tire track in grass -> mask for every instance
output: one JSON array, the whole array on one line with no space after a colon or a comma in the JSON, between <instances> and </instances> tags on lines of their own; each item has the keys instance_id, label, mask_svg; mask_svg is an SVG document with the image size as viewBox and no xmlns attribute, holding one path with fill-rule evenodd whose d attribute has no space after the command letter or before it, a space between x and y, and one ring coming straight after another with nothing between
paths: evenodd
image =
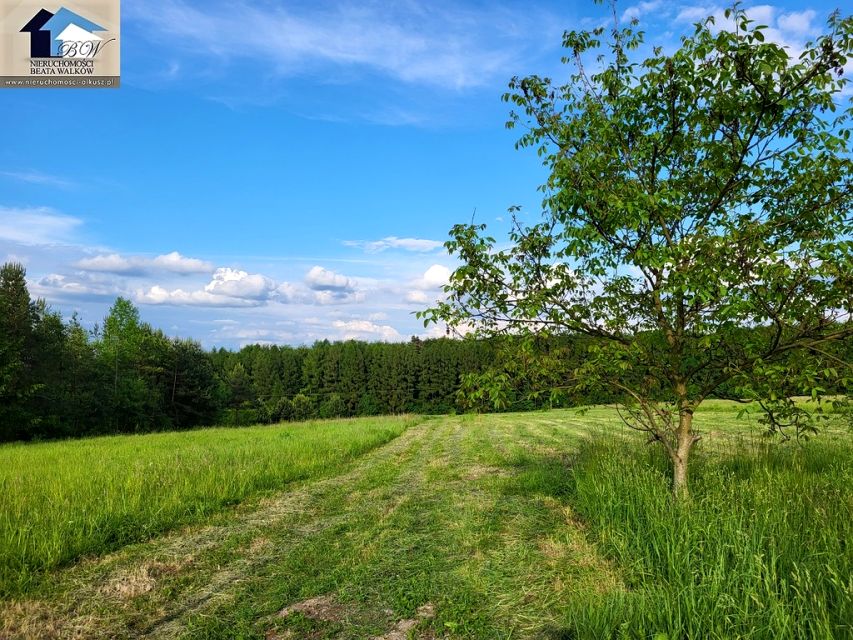
<instances>
[{"instance_id":1,"label":"tire track in grass","mask_svg":"<svg viewBox=\"0 0 853 640\"><path fill-rule=\"evenodd\" d=\"M7 621L0 629L0 637L43 638L86 637L137 637L157 633L159 624L143 621L144 617L159 619L166 625L209 602L241 569L245 570L252 561L241 557L239 550L229 552L227 548L245 540L245 548L251 548L251 540L262 536L267 530L285 527L293 532L294 541L333 526L337 521L321 507L333 502L339 484L360 476L373 464L403 455L409 448L419 446L419 439L411 428L389 443L357 459L350 471L248 503L213 517L222 524L188 527L147 542L129 546L110 555L84 562L56 573L57 582L52 602L33 600L10 603L0 610L0 621ZM146 575L145 567L154 562L171 568L164 575L163 585L150 586L140 595L119 586L136 576ZM128 592L134 595L132 605L140 610L141 616L127 615L128 601L121 595ZM221 568L218 561L223 554L235 556L231 567ZM134 628L131 632L124 629L129 621ZM187 573L193 573L192 579L185 580Z\"/></svg>"},{"instance_id":2,"label":"tire track in grass","mask_svg":"<svg viewBox=\"0 0 853 640\"><path fill-rule=\"evenodd\" d=\"M541 416L517 417L447 417L413 426L396 439L358 459L341 475L306 483L220 515L209 526L189 528L59 573L55 600L28 604L21 612L30 625L19 637L152 638L227 638L239 635L275 638L379 638L405 626L407 632L478 638L535 637L559 620L569 599L578 593L622 589L617 575L585 541L584 533L553 489L564 469L524 452L523 439L571 449L571 435L563 443ZM315 620L300 613L306 601L334 603L335 618ZM418 609L428 606L435 615L418 617Z\"/></svg>"},{"instance_id":3,"label":"tire track in grass","mask_svg":"<svg viewBox=\"0 0 853 640\"><path fill-rule=\"evenodd\" d=\"M499 535L500 543L479 562L473 561L469 570L487 578L491 582L506 585L495 599L496 614L499 618L514 619L516 631L524 637L538 636L550 625L557 626L564 603L576 594L584 591L596 593L623 589L618 573L587 540L583 527L569 506L563 503L560 487L569 471L565 460L586 433L566 432L562 420L545 419L543 415L532 414L516 422L507 443L519 443L527 451L511 476L491 479L493 486L505 495L496 518L503 524ZM554 427L560 430L559 436L553 434Z\"/></svg>"},{"instance_id":4,"label":"tire track in grass","mask_svg":"<svg viewBox=\"0 0 853 640\"><path fill-rule=\"evenodd\" d=\"M404 620L416 620L418 607L432 605L436 613L435 620L422 620L416 633L437 633L469 638L533 637L560 619L561 605L572 591L588 589L594 583L598 594L609 584L619 587L608 567L588 548L577 549L583 539L559 502L547 496L535 497L509 491L505 484L519 471L504 461L493 449L512 447L520 426L508 422L498 428L486 421L448 418L433 426L410 464L389 482L375 466L377 485L359 488L367 490L352 499L346 516L351 528L337 539L319 540L317 544L327 549L340 544L342 558L312 555L311 542L303 543L310 570L292 558L246 585L234 601L250 602L251 613L242 618L258 633L269 637L356 638L382 637ZM302 618L279 620L274 611L328 598L346 606L346 620L331 621L313 620L307 628ZM227 619L232 611L222 607L207 612L187 637L226 638L241 622L241 616L233 616L224 627L205 623L213 619ZM330 574L329 580L292 574L307 570ZM276 590L276 580L308 583ZM470 469L481 465L491 471L471 477Z\"/></svg>"},{"instance_id":5,"label":"tire track in grass","mask_svg":"<svg viewBox=\"0 0 853 640\"><path fill-rule=\"evenodd\" d=\"M225 605L239 595L239 589L225 590L226 586L239 586L238 580L251 577L261 571L265 565L311 538L335 530L339 524L351 519L354 506L363 501L372 506L371 514L377 522L383 521L401 505L401 499L376 505L371 493L379 482L393 493L405 496L406 488L412 485L408 476L414 467L404 463L412 461L425 444L424 430L413 426L407 432L373 454L367 454L351 471L329 479L313 483L299 491L279 496L272 501L276 504L289 504L298 497L304 505L315 507L308 525L292 530L292 535L277 536L278 544L263 555L241 554L225 569L218 571L192 599L164 618L156 620L144 632L145 637L171 638L180 636L188 620L203 610ZM286 518L275 518L256 533L291 530ZM384 475L378 476L374 471L379 468L391 468L397 470L397 478L390 485Z\"/></svg>"}]
</instances>

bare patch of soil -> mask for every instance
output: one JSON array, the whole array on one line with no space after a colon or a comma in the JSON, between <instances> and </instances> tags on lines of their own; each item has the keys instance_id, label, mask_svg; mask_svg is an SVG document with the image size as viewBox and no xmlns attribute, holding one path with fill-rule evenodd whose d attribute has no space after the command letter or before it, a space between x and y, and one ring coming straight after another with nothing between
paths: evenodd
<instances>
[{"instance_id":1,"label":"bare patch of soil","mask_svg":"<svg viewBox=\"0 0 853 640\"><path fill-rule=\"evenodd\" d=\"M311 619L332 622L339 622L343 620L347 617L347 610L331 595L324 595L308 599L298 603L286 607L279 612L278 616L285 617L298 612Z\"/></svg>"},{"instance_id":2,"label":"bare patch of soil","mask_svg":"<svg viewBox=\"0 0 853 640\"><path fill-rule=\"evenodd\" d=\"M374 637L373 640L406 640L409 636L409 632L416 628L421 622L433 618L435 613L433 604L428 603L418 608L416 614L415 618L406 619L398 621L394 627L384 635ZM430 636L422 636L426 638Z\"/></svg>"}]
</instances>

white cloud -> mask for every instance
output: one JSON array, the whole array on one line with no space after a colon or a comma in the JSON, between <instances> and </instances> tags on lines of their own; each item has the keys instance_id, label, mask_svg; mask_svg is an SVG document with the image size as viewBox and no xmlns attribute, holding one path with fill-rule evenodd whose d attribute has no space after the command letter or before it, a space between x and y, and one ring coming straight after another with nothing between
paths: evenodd
<instances>
[{"instance_id":1,"label":"white cloud","mask_svg":"<svg viewBox=\"0 0 853 640\"><path fill-rule=\"evenodd\" d=\"M33 170L26 170L22 171L0 171L0 175L9 178L22 182L46 186L50 186L62 188L68 188L74 186L73 182L64 178L47 174Z\"/></svg>"},{"instance_id":2,"label":"white cloud","mask_svg":"<svg viewBox=\"0 0 853 640\"><path fill-rule=\"evenodd\" d=\"M75 263L76 267L89 271L103 272L127 275L140 275L154 271L161 271L184 275L188 274L209 273L213 270L213 265L209 262L183 256L176 251L166 254L160 255L152 259L138 256L124 257L117 253L99 255L79 260Z\"/></svg>"},{"instance_id":3,"label":"white cloud","mask_svg":"<svg viewBox=\"0 0 853 640\"><path fill-rule=\"evenodd\" d=\"M435 302L442 296L441 291L442 287L448 283L452 271L446 266L438 264L432 264L423 274L423 275L408 282L408 289L404 292L397 289L397 295L402 295L405 303L424 306Z\"/></svg>"},{"instance_id":4,"label":"white cloud","mask_svg":"<svg viewBox=\"0 0 853 640\"><path fill-rule=\"evenodd\" d=\"M305 278L306 283L311 289L319 291L343 291L355 289L355 283L349 278L343 275L319 266L315 266L310 269Z\"/></svg>"},{"instance_id":5,"label":"white cloud","mask_svg":"<svg viewBox=\"0 0 853 640\"><path fill-rule=\"evenodd\" d=\"M347 304L364 302L366 298L365 293L360 291L332 290L321 290L313 292L313 301L315 304L322 305Z\"/></svg>"},{"instance_id":6,"label":"white cloud","mask_svg":"<svg viewBox=\"0 0 853 640\"><path fill-rule=\"evenodd\" d=\"M773 24L777 8L770 5L758 5L756 6L750 7L746 10L750 19L755 21L758 25L765 25L769 26Z\"/></svg>"},{"instance_id":7,"label":"white cloud","mask_svg":"<svg viewBox=\"0 0 853 640\"><path fill-rule=\"evenodd\" d=\"M418 290L414 290L408 292L405 297L406 302L420 304L426 304L430 301L427 295L422 291Z\"/></svg>"},{"instance_id":8,"label":"white cloud","mask_svg":"<svg viewBox=\"0 0 853 640\"><path fill-rule=\"evenodd\" d=\"M777 22L780 29L796 34L804 36L816 35L816 30L812 22L816 16L816 11L809 9L799 12L794 12L780 15Z\"/></svg>"},{"instance_id":9,"label":"white cloud","mask_svg":"<svg viewBox=\"0 0 853 640\"><path fill-rule=\"evenodd\" d=\"M714 14L718 9L708 8L704 6L689 6L684 8L677 14L676 19L677 22L698 22L703 20L707 17Z\"/></svg>"},{"instance_id":10,"label":"white cloud","mask_svg":"<svg viewBox=\"0 0 853 640\"><path fill-rule=\"evenodd\" d=\"M448 283L452 271L446 266L438 264L432 264L424 273L422 277L416 280L414 284L417 289L428 290L436 290Z\"/></svg>"},{"instance_id":11,"label":"white cloud","mask_svg":"<svg viewBox=\"0 0 853 640\"><path fill-rule=\"evenodd\" d=\"M172 273L184 274L207 273L213 271L213 265L209 262L194 258L185 257L176 251L155 257L151 262L152 265Z\"/></svg>"},{"instance_id":12,"label":"white cloud","mask_svg":"<svg viewBox=\"0 0 853 640\"><path fill-rule=\"evenodd\" d=\"M309 301L309 296L307 296L305 291L293 283L287 282L281 282L275 290L275 296L279 301L288 303L303 302Z\"/></svg>"},{"instance_id":13,"label":"white cloud","mask_svg":"<svg viewBox=\"0 0 853 640\"><path fill-rule=\"evenodd\" d=\"M262 306L272 302L300 305L339 305L365 302L366 292L355 289L355 283L352 279L321 267L313 267L306 276L306 286L285 281L278 282L264 275L231 268L217 268L210 281L200 290L170 289L160 284L137 290L136 299L141 303L201 306L244 307Z\"/></svg>"},{"instance_id":14,"label":"white cloud","mask_svg":"<svg viewBox=\"0 0 853 640\"><path fill-rule=\"evenodd\" d=\"M638 4L627 7L621 16L621 21L628 22L660 7L662 3L662 0L649 0L651 1L641 2Z\"/></svg>"},{"instance_id":15,"label":"white cloud","mask_svg":"<svg viewBox=\"0 0 853 640\"><path fill-rule=\"evenodd\" d=\"M50 299L90 299L94 300L115 298L126 293L121 284L111 279L83 273L70 275L51 273L38 279L30 288L33 295Z\"/></svg>"},{"instance_id":16,"label":"white cloud","mask_svg":"<svg viewBox=\"0 0 853 640\"><path fill-rule=\"evenodd\" d=\"M25 245L45 245L68 244L73 242L76 229L82 224L81 219L61 214L49 208L44 207L36 208L10 208L0 206L0 239L6 240Z\"/></svg>"},{"instance_id":17,"label":"white cloud","mask_svg":"<svg viewBox=\"0 0 853 640\"><path fill-rule=\"evenodd\" d=\"M333 327L340 331L342 338L346 340L353 339L368 339L379 340L389 342L397 342L403 340L403 337L396 329L389 325L380 325L367 320L337 320L332 323Z\"/></svg>"},{"instance_id":18,"label":"white cloud","mask_svg":"<svg viewBox=\"0 0 853 640\"><path fill-rule=\"evenodd\" d=\"M214 273L211 280L202 290L188 291L181 288L169 289L159 285L154 285L147 289L141 289L136 292L135 299L142 304L230 307L250 307L263 305L278 294L279 287L274 280L260 274L250 274L245 271L228 268L218 268Z\"/></svg>"},{"instance_id":19,"label":"white cloud","mask_svg":"<svg viewBox=\"0 0 853 640\"><path fill-rule=\"evenodd\" d=\"M433 240L417 238L399 238L395 236L390 236L374 241L344 241L343 245L359 247L370 253L375 253L384 251L388 249L399 249L416 252L428 252L433 251L443 246L442 242Z\"/></svg>"},{"instance_id":20,"label":"white cloud","mask_svg":"<svg viewBox=\"0 0 853 640\"><path fill-rule=\"evenodd\" d=\"M204 291L212 295L255 300L267 300L277 288L276 283L271 279L260 274L250 274L245 271L228 268L219 268L214 273L211 282L204 287Z\"/></svg>"},{"instance_id":21,"label":"white cloud","mask_svg":"<svg viewBox=\"0 0 853 640\"><path fill-rule=\"evenodd\" d=\"M74 266L84 270L91 271L104 272L120 274L139 274L143 272L139 264L132 260L123 257L116 253L85 258L77 261Z\"/></svg>"},{"instance_id":22,"label":"white cloud","mask_svg":"<svg viewBox=\"0 0 853 640\"><path fill-rule=\"evenodd\" d=\"M811 9L800 12L781 13L777 6L764 4L751 7L745 9L748 18L758 25L768 27L763 30L766 41L774 43L785 49L791 61L797 60L804 49L807 37L817 35L817 30L811 25L817 13ZM725 17L725 8L717 5L695 5L683 7L676 17L676 22L700 22L710 16L714 18L713 29L718 30L733 30L735 26L733 19Z\"/></svg>"},{"instance_id":23,"label":"white cloud","mask_svg":"<svg viewBox=\"0 0 853 640\"><path fill-rule=\"evenodd\" d=\"M187 291L180 289L168 290L158 285L154 285L147 290L141 290L136 293L135 300L142 304L188 306L233 307L250 307L263 305L266 301L249 298L242 298L216 294L206 291Z\"/></svg>"},{"instance_id":24,"label":"white cloud","mask_svg":"<svg viewBox=\"0 0 853 640\"><path fill-rule=\"evenodd\" d=\"M512 10L506 7L468 9L449 3L408 2L395 4L359 3L340 3L336 5L253 5L243 1L227 2L209 2L197 7L181 0L158 0L151 2L129 2L122 8L127 18L142 24L160 41L182 43L190 50L224 60L240 58L262 61L265 68L283 74L303 73L319 65L351 69L360 67L401 81L456 89L484 85L496 78L503 78L529 45L531 33L541 33L541 24L549 24L542 11Z\"/></svg>"}]
</instances>

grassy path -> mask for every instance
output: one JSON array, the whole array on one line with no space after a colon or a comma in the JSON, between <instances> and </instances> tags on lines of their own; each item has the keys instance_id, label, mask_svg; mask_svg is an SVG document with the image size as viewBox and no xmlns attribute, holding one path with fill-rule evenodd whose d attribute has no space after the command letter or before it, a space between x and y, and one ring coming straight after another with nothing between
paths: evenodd
<instances>
[{"instance_id":1,"label":"grassy path","mask_svg":"<svg viewBox=\"0 0 853 640\"><path fill-rule=\"evenodd\" d=\"M679 507L671 502L667 464L660 450L642 445L643 438L621 426L614 411L597 407L581 417L573 411L432 418L410 426L387 443L311 477L306 477L210 515L203 522L60 569L28 595L0 603L0 640L23 638L365 639L448 638L516 639L689 638L780 640L853 638L853 552L853 443L847 426L831 427L808 445L768 445L751 417L737 418L737 407L713 406L697 414L697 425L705 435L690 470L695 499ZM335 459L333 442L321 440Z\"/></svg>"},{"instance_id":2,"label":"grassy path","mask_svg":"<svg viewBox=\"0 0 853 640\"><path fill-rule=\"evenodd\" d=\"M184 529L57 572L53 586L37 598L0 605L0 638L266 638L395 638L444 636L494 638L535 637L556 629L569 601L623 590L618 574L591 547L581 526L562 499L566 483L565 452L572 450L589 426L516 415L507 416L439 418L416 425L388 444L358 459L345 474L313 482L242 505L215 517L205 526Z\"/></svg>"},{"instance_id":3,"label":"grassy path","mask_svg":"<svg viewBox=\"0 0 853 640\"><path fill-rule=\"evenodd\" d=\"M215 513L266 491L279 490L291 483L338 474L354 459L402 434L406 428L422 420L414 415L286 424L235 429L223 428L0 446L0 600L39 591L44 573L89 555L100 555L153 537L180 526L205 522Z\"/></svg>"}]
</instances>

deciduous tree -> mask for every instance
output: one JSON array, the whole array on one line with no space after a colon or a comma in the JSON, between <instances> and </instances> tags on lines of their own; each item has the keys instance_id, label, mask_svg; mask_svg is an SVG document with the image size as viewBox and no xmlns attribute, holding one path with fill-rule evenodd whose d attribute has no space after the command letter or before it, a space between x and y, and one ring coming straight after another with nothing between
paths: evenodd
<instances>
[{"instance_id":1,"label":"deciduous tree","mask_svg":"<svg viewBox=\"0 0 853 640\"><path fill-rule=\"evenodd\" d=\"M700 438L692 422L696 407L725 384L740 397L761 400L771 430L807 428L809 418L778 391L784 378L795 374L797 386L819 398L826 379L849 374L850 363L840 361L821 370L790 365L800 354L824 352L827 343L850 339L853 274L851 203L850 110L845 108L843 69L853 49L853 20L832 14L825 32L795 58L737 6L726 12L726 25L707 18L670 54L655 46L640 63L644 35L633 26L621 27L614 6L612 27L564 33L565 63L574 66L567 83L536 76L512 79L506 98L514 107L508 127L525 127L517 146L535 148L548 170L541 219L524 224L518 214L506 249L476 224L455 225L446 246L462 262L447 285L448 300L423 315L429 321L471 325L480 335L570 333L596 337L584 363L569 377L578 388L606 384L626 398L625 419L664 447L672 462L674 493L687 494L689 453Z\"/></svg>"}]
</instances>

